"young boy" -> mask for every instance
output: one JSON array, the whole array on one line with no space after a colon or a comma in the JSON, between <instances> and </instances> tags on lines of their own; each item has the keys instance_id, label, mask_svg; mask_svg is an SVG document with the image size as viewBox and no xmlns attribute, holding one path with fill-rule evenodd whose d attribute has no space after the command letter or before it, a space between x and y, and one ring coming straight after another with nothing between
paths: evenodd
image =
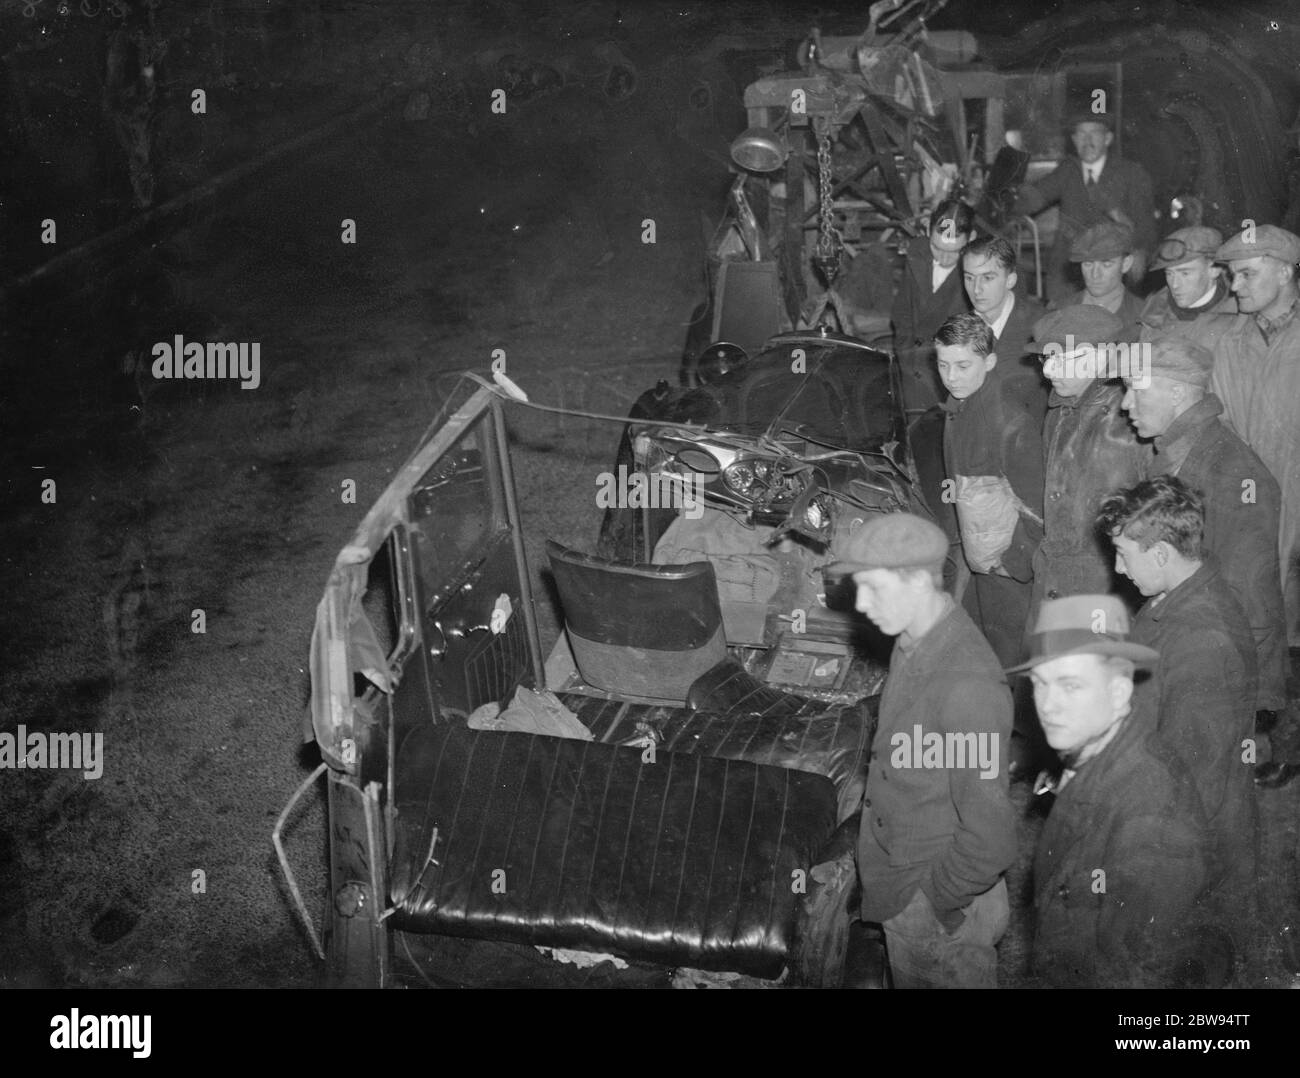
<instances>
[{"instance_id":1,"label":"young boy","mask_svg":"<svg viewBox=\"0 0 1300 1078\"><path fill-rule=\"evenodd\" d=\"M973 574L962 601L1005 666L1017 663L1029 610L1033 556L1043 536L1044 467L1041 430L1017 383L1026 377L1018 374L990 380L989 376L998 363L992 329L975 313L949 317L935 336L939 376L950 397L942 404L947 417L944 431L945 499L955 503L966 565Z\"/></svg>"}]
</instances>

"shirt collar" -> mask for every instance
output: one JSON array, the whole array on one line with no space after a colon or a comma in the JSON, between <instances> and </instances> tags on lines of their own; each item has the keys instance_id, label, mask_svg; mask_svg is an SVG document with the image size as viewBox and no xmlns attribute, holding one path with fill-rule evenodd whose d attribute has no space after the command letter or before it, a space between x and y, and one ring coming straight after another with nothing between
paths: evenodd
<instances>
[{"instance_id":1,"label":"shirt collar","mask_svg":"<svg viewBox=\"0 0 1300 1078\"><path fill-rule=\"evenodd\" d=\"M1223 406L1218 397L1212 393L1207 393L1202 399L1191 406L1174 420L1163 434L1154 438L1156 453L1168 453L1170 448L1201 425L1214 419L1223 412Z\"/></svg>"},{"instance_id":2,"label":"shirt collar","mask_svg":"<svg viewBox=\"0 0 1300 1078\"><path fill-rule=\"evenodd\" d=\"M1107 157L1104 155L1092 164L1081 162L1085 184L1090 173L1098 181L1106 163Z\"/></svg>"},{"instance_id":3,"label":"shirt collar","mask_svg":"<svg viewBox=\"0 0 1300 1078\"><path fill-rule=\"evenodd\" d=\"M1004 330L1014 307L1016 294L1009 292L1004 300L1003 309L999 316L989 324L994 334L995 338L999 338Z\"/></svg>"},{"instance_id":4,"label":"shirt collar","mask_svg":"<svg viewBox=\"0 0 1300 1078\"><path fill-rule=\"evenodd\" d=\"M1293 297L1292 302L1283 313L1272 319L1265 318L1260 314L1255 315L1256 323L1264 337L1266 343L1271 343L1274 337L1294 319L1297 312L1297 307L1300 302L1300 297Z\"/></svg>"},{"instance_id":5,"label":"shirt collar","mask_svg":"<svg viewBox=\"0 0 1300 1078\"><path fill-rule=\"evenodd\" d=\"M939 616L926 632L918 638L913 638L905 631L898 636L895 645L900 651L904 658L911 658L922 645L938 639L937 635L940 628L946 624L955 608L955 603L950 594L944 592L942 598L942 611Z\"/></svg>"}]
</instances>

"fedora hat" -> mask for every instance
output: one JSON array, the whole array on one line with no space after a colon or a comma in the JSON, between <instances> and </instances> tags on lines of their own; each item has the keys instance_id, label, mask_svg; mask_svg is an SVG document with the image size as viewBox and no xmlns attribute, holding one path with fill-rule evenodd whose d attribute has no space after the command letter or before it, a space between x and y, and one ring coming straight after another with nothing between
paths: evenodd
<instances>
[{"instance_id":1,"label":"fedora hat","mask_svg":"<svg viewBox=\"0 0 1300 1078\"><path fill-rule=\"evenodd\" d=\"M1129 615L1121 600L1113 595L1085 594L1047 600L1042 603L1028 645L1029 657L1027 661L1007 669L1005 673L1022 673L1041 663L1071 654L1092 654L1129 659L1142 669L1151 669L1160 656L1156 650L1128 641Z\"/></svg>"}]
</instances>

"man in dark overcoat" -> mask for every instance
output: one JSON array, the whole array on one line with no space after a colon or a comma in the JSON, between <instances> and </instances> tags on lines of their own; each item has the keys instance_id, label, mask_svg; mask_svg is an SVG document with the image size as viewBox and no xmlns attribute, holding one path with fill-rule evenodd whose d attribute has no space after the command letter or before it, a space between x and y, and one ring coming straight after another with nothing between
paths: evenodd
<instances>
[{"instance_id":1,"label":"man in dark overcoat","mask_svg":"<svg viewBox=\"0 0 1300 1078\"><path fill-rule=\"evenodd\" d=\"M1184 763L1155 731L1154 715L1134 710L1132 700L1135 668L1149 668L1159 658L1152 649L1128 641L1128 613L1116 595L1081 595L1046 601L1038 613L1027 662L1007 672L1030 670L1035 702L1047 740L1066 764L1056 786L1056 799L1040 836L1034 859L1035 930L1033 968L1044 981L1062 987L1171 987L1218 981L1209 969L1220 937L1202 932L1200 904L1212 852L1202 807Z\"/></svg>"},{"instance_id":2,"label":"man in dark overcoat","mask_svg":"<svg viewBox=\"0 0 1300 1078\"><path fill-rule=\"evenodd\" d=\"M1208 868L1216 921L1233 935L1240 954L1249 945L1258 905L1258 814L1252 770L1257 676L1254 639L1245 614L1213 559L1203 555L1204 504L1179 478L1161 474L1111 496L1099 510L1099 526L1114 542L1117 566L1147 598L1133 621L1132 640L1155 649L1160 656L1151 680L1136 687L1135 708L1152 712L1162 738L1175 749L1190 771L1214 840L1215 858Z\"/></svg>"}]
</instances>

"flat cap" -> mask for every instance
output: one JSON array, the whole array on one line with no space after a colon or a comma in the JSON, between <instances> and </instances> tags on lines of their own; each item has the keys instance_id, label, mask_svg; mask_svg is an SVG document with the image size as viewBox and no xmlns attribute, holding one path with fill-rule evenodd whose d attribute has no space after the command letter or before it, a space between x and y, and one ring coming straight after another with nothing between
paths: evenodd
<instances>
[{"instance_id":1,"label":"flat cap","mask_svg":"<svg viewBox=\"0 0 1300 1078\"><path fill-rule=\"evenodd\" d=\"M1289 264L1300 263L1300 237L1289 231L1273 225L1260 225L1247 228L1221 245L1216 253L1216 260L1225 262L1264 256L1270 256Z\"/></svg>"},{"instance_id":2,"label":"flat cap","mask_svg":"<svg viewBox=\"0 0 1300 1078\"><path fill-rule=\"evenodd\" d=\"M1162 269L1203 257L1214 260L1219 249L1223 244L1222 234L1216 229L1205 226L1193 226L1174 231L1160 243L1150 269Z\"/></svg>"},{"instance_id":3,"label":"flat cap","mask_svg":"<svg viewBox=\"0 0 1300 1078\"><path fill-rule=\"evenodd\" d=\"M1022 672L1042 663L1067 655L1088 653L1129 659L1141 668L1152 668L1160 656L1154 649L1128 641L1130 622L1123 601L1115 595L1085 594L1046 600L1041 604L1028 644L1028 661L1006 669L1006 673Z\"/></svg>"},{"instance_id":4,"label":"flat cap","mask_svg":"<svg viewBox=\"0 0 1300 1078\"><path fill-rule=\"evenodd\" d=\"M1161 377L1204 387L1209 385L1214 364L1214 356L1211 351L1189 340L1173 337L1161 337L1152 342L1149 374L1154 377Z\"/></svg>"},{"instance_id":5,"label":"flat cap","mask_svg":"<svg viewBox=\"0 0 1300 1078\"><path fill-rule=\"evenodd\" d=\"M1131 253L1133 249L1133 233L1131 227L1112 221L1103 221L1089 228L1074 238L1070 249L1069 260L1073 262L1096 261L1121 258Z\"/></svg>"},{"instance_id":6,"label":"flat cap","mask_svg":"<svg viewBox=\"0 0 1300 1078\"><path fill-rule=\"evenodd\" d=\"M842 559L826 567L824 572L834 575L843 575L873 569L907 569L936 568L942 565L950 548L948 538L940 528L924 518L906 512L897 512L869 518L851 537L842 551Z\"/></svg>"},{"instance_id":7,"label":"flat cap","mask_svg":"<svg viewBox=\"0 0 1300 1078\"><path fill-rule=\"evenodd\" d=\"M1063 351L1086 345L1119 342L1124 332L1123 324L1117 315L1096 304L1078 304L1047 312L1034 324L1032 341L1027 350L1043 353L1052 345Z\"/></svg>"}]
</instances>

